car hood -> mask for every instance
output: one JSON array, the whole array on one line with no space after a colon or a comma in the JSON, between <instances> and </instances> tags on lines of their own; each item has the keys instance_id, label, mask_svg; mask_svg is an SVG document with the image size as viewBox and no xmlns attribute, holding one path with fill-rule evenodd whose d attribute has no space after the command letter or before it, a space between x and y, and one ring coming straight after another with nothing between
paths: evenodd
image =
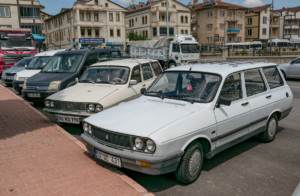
<instances>
[{"instance_id":1,"label":"car hood","mask_svg":"<svg viewBox=\"0 0 300 196\"><path fill-rule=\"evenodd\" d=\"M48 97L47 99L62 101L71 102L78 102L93 103L97 103L101 100L115 92L120 88L119 85L101 84L79 83L74 86L72 86L56 93Z\"/></svg>"},{"instance_id":2,"label":"car hood","mask_svg":"<svg viewBox=\"0 0 300 196\"><path fill-rule=\"evenodd\" d=\"M46 73L40 72L40 73L35 75L31 77L27 80L27 85L32 86L47 86L53 81L60 81L69 77L70 77L71 73Z\"/></svg>"},{"instance_id":3,"label":"car hood","mask_svg":"<svg viewBox=\"0 0 300 196\"><path fill-rule=\"evenodd\" d=\"M284 64L279 64L279 67L282 68L289 66L290 66L290 63L282 63Z\"/></svg>"},{"instance_id":4,"label":"car hood","mask_svg":"<svg viewBox=\"0 0 300 196\"><path fill-rule=\"evenodd\" d=\"M17 75L19 77L24 77L28 78L40 72L42 70L38 69L25 69L25 70L18 72Z\"/></svg>"},{"instance_id":5,"label":"car hood","mask_svg":"<svg viewBox=\"0 0 300 196\"><path fill-rule=\"evenodd\" d=\"M195 109L199 110L199 107L195 107L195 105L191 103L182 101L166 99L154 98L144 96L126 103L124 103L99 113L93 115L85 119L86 122L98 127L115 132L117 132L130 135L134 135L144 137L148 137L156 131L190 115L196 111Z\"/></svg>"},{"instance_id":6,"label":"car hood","mask_svg":"<svg viewBox=\"0 0 300 196\"><path fill-rule=\"evenodd\" d=\"M12 68L5 70L4 73L16 73L21 71L25 69L24 67L12 67Z\"/></svg>"}]
</instances>

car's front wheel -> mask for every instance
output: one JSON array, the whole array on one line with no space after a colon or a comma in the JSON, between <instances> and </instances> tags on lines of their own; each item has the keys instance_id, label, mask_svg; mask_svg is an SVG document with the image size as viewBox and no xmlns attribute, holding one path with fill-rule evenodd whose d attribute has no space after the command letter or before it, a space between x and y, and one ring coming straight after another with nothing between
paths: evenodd
<instances>
[{"instance_id":1,"label":"car's front wheel","mask_svg":"<svg viewBox=\"0 0 300 196\"><path fill-rule=\"evenodd\" d=\"M195 181L199 176L201 172L204 157L202 144L200 142L194 141L187 148L175 172L176 179L181 182L187 184L189 184Z\"/></svg>"},{"instance_id":2,"label":"car's front wheel","mask_svg":"<svg viewBox=\"0 0 300 196\"><path fill-rule=\"evenodd\" d=\"M266 130L262 133L261 134L261 140L264 142L270 142L274 140L278 129L278 121L277 114L276 116L275 114L271 116L267 123L267 125Z\"/></svg>"}]
</instances>

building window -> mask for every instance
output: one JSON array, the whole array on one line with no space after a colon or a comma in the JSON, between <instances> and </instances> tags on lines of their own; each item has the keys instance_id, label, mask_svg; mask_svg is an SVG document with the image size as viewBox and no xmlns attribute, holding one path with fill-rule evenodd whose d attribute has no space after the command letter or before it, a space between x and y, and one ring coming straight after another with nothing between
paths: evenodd
<instances>
[{"instance_id":1,"label":"building window","mask_svg":"<svg viewBox=\"0 0 300 196\"><path fill-rule=\"evenodd\" d=\"M84 13L82 11L80 14L80 21L84 21Z\"/></svg>"},{"instance_id":2,"label":"building window","mask_svg":"<svg viewBox=\"0 0 300 196\"><path fill-rule=\"evenodd\" d=\"M188 16L185 16L185 23L188 23Z\"/></svg>"},{"instance_id":3,"label":"building window","mask_svg":"<svg viewBox=\"0 0 300 196\"><path fill-rule=\"evenodd\" d=\"M230 10L228 13L229 18L230 17L232 16L232 12Z\"/></svg>"},{"instance_id":4,"label":"building window","mask_svg":"<svg viewBox=\"0 0 300 196\"><path fill-rule=\"evenodd\" d=\"M220 37L220 41L223 42L224 42L224 37Z\"/></svg>"},{"instance_id":5,"label":"building window","mask_svg":"<svg viewBox=\"0 0 300 196\"><path fill-rule=\"evenodd\" d=\"M176 5L174 4L173 3L173 8L176 9Z\"/></svg>"},{"instance_id":6,"label":"building window","mask_svg":"<svg viewBox=\"0 0 300 196\"><path fill-rule=\"evenodd\" d=\"M12 25L0 25L0 28L12 28Z\"/></svg>"},{"instance_id":7,"label":"building window","mask_svg":"<svg viewBox=\"0 0 300 196\"><path fill-rule=\"evenodd\" d=\"M99 4L98 0L95 0L95 5L99 5Z\"/></svg>"},{"instance_id":8,"label":"building window","mask_svg":"<svg viewBox=\"0 0 300 196\"><path fill-rule=\"evenodd\" d=\"M213 25L211 24L207 24L206 27L207 32L208 31L212 31Z\"/></svg>"},{"instance_id":9,"label":"building window","mask_svg":"<svg viewBox=\"0 0 300 196\"><path fill-rule=\"evenodd\" d=\"M161 7L165 7L165 3L161 3Z\"/></svg>"},{"instance_id":10,"label":"building window","mask_svg":"<svg viewBox=\"0 0 300 196\"><path fill-rule=\"evenodd\" d=\"M87 14L87 21L91 21L91 13L87 13L86 16Z\"/></svg>"},{"instance_id":11,"label":"building window","mask_svg":"<svg viewBox=\"0 0 300 196\"><path fill-rule=\"evenodd\" d=\"M185 34L188 34L188 30L185 30Z\"/></svg>"},{"instance_id":12,"label":"building window","mask_svg":"<svg viewBox=\"0 0 300 196\"><path fill-rule=\"evenodd\" d=\"M247 25L252 25L252 18L247 18Z\"/></svg>"},{"instance_id":13,"label":"building window","mask_svg":"<svg viewBox=\"0 0 300 196\"><path fill-rule=\"evenodd\" d=\"M82 28L81 31L81 36L85 36L85 29Z\"/></svg>"},{"instance_id":14,"label":"building window","mask_svg":"<svg viewBox=\"0 0 300 196\"><path fill-rule=\"evenodd\" d=\"M110 29L110 37L114 37L114 30L112 29Z\"/></svg>"},{"instance_id":15,"label":"building window","mask_svg":"<svg viewBox=\"0 0 300 196\"><path fill-rule=\"evenodd\" d=\"M117 37L120 37L121 35L121 30L119 29L117 29Z\"/></svg>"},{"instance_id":16,"label":"building window","mask_svg":"<svg viewBox=\"0 0 300 196\"><path fill-rule=\"evenodd\" d=\"M250 36L252 36L252 29L248 29L247 31L247 35Z\"/></svg>"},{"instance_id":17,"label":"building window","mask_svg":"<svg viewBox=\"0 0 300 196\"><path fill-rule=\"evenodd\" d=\"M21 18L35 18L40 19L40 8L28 7L20 7L19 10L20 10L20 14Z\"/></svg>"},{"instance_id":18,"label":"building window","mask_svg":"<svg viewBox=\"0 0 300 196\"><path fill-rule=\"evenodd\" d=\"M167 35L167 28L165 27L160 27L160 35L163 36ZM170 26L169 31L169 35L174 35L174 28L171 28Z\"/></svg>"},{"instance_id":19,"label":"building window","mask_svg":"<svg viewBox=\"0 0 300 196\"><path fill-rule=\"evenodd\" d=\"M264 16L263 19L263 24L267 24L267 17Z\"/></svg>"},{"instance_id":20,"label":"building window","mask_svg":"<svg viewBox=\"0 0 300 196\"><path fill-rule=\"evenodd\" d=\"M265 28L262 29L262 34L265 35L267 35L267 29Z\"/></svg>"},{"instance_id":21,"label":"building window","mask_svg":"<svg viewBox=\"0 0 300 196\"><path fill-rule=\"evenodd\" d=\"M182 34L184 34L184 30L182 28L181 33Z\"/></svg>"},{"instance_id":22,"label":"building window","mask_svg":"<svg viewBox=\"0 0 300 196\"><path fill-rule=\"evenodd\" d=\"M145 18L144 21L145 19L145 24L147 24L147 16L145 16Z\"/></svg>"},{"instance_id":23,"label":"building window","mask_svg":"<svg viewBox=\"0 0 300 196\"><path fill-rule=\"evenodd\" d=\"M242 12L237 12L237 16L239 17L243 17L243 16Z\"/></svg>"},{"instance_id":24,"label":"building window","mask_svg":"<svg viewBox=\"0 0 300 196\"><path fill-rule=\"evenodd\" d=\"M120 14L118 12L116 15L116 21L120 21Z\"/></svg>"},{"instance_id":25,"label":"building window","mask_svg":"<svg viewBox=\"0 0 300 196\"><path fill-rule=\"evenodd\" d=\"M223 17L225 16L225 11L220 11L220 16Z\"/></svg>"},{"instance_id":26,"label":"building window","mask_svg":"<svg viewBox=\"0 0 300 196\"><path fill-rule=\"evenodd\" d=\"M0 17L10 17L10 7L2 7L1 5L0 10Z\"/></svg>"},{"instance_id":27,"label":"building window","mask_svg":"<svg viewBox=\"0 0 300 196\"><path fill-rule=\"evenodd\" d=\"M155 28L157 27L153 28L153 37L157 36L157 28Z\"/></svg>"},{"instance_id":28,"label":"building window","mask_svg":"<svg viewBox=\"0 0 300 196\"><path fill-rule=\"evenodd\" d=\"M109 21L113 21L113 13L109 13Z\"/></svg>"},{"instance_id":29,"label":"building window","mask_svg":"<svg viewBox=\"0 0 300 196\"><path fill-rule=\"evenodd\" d=\"M264 13L267 13L269 11L266 9L265 8Z\"/></svg>"},{"instance_id":30,"label":"building window","mask_svg":"<svg viewBox=\"0 0 300 196\"><path fill-rule=\"evenodd\" d=\"M99 20L99 16L98 13L94 13L94 21L98 21Z\"/></svg>"},{"instance_id":31,"label":"building window","mask_svg":"<svg viewBox=\"0 0 300 196\"><path fill-rule=\"evenodd\" d=\"M207 16L208 18L213 16L213 12L207 12Z\"/></svg>"},{"instance_id":32,"label":"building window","mask_svg":"<svg viewBox=\"0 0 300 196\"><path fill-rule=\"evenodd\" d=\"M39 25L21 25L21 28L24 28L31 29L31 30L33 34L37 34L41 35L41 26Z\"/></svg>"},{"instance_id":33,"label":"building window","mask_svg":"<svg viewBox=\"0 0 300 196\"><path fill-rule=\"evenodd\" d=\"M165 21L165 15L161 15L161 21Z\"/></svg>"},{"instance_id":34,"label":"building window","mask_svg":"<svg viewBox=\"0 0 300 196\"><path fill-rule=\"evenodd\" d=\"M184 23L184 16L181 16L181 23Z\"/></svg>"},{"instance_id":35,"label":"building window","mask_svg":"<svg viewBox=\"0 0 300 196\"><path fill-rule=\"evenodd\" d=\"M236 41L239 42L241 42L242 38L241 37L237 37Z\"/></svg>"},{"instance_id":36,"label":"building window","mask_svg":"<svg viewBox=\"0 0 300 196\"><path fill-rule=\"evenodd\" d=\"M220 24L220 29L223 30L225 29L225 24L223 23Z\"/></svg>"},{"instance_id":37,"label":"building window","mask_svg":"<svg viewBox=\"0 0 300 196\"><path fill-rule=\"evenodd\" d=\"M87 32L88 36L92 36L92 30L91 29L87 29Z\"/></svg>"},{"instance_id":38,"label":"building window","mask_svg":"<svg viewBox=\"0 0 300 196\"><path fill-rule=\"evenodd\" d=\"M212 43L212 37L207 37L207 43Z\"/></svg>"},{"instance_id":39,"label":"building window","mask_svg":"<svg viewBox=\"0 0 300 196\"><path fill-rule=\"evenodd\" d=\"M99 29L95 29L95 36L98 37L99 37Z\"/></svg>"},{"instance_id":40,"label":"building window","mask_svg":"<svg viewBox=\"0 0 300 196\"><path fill-rule=\"evenodd\" d=\"M105 3L105 7L108 7L108 3Z\"/></svg>"}]
</instances>

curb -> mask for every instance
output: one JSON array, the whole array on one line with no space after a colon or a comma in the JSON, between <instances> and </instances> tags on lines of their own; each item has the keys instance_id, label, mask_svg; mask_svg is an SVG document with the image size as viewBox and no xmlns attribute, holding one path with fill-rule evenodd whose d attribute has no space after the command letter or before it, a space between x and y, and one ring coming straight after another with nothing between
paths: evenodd
<instances>
[{"instance_id":1,"label":"curb","mask_svg":"<svg viewBox=\"0 0 300 196\"><path fill-rule=\"evenodd\" d=\"M30 104L26 101L11 91L6 88L2 85L0 85L0 86L12 95L23 102L25 105L31 109L45 120L51 124L61 133L74 143L76 145L84 151L87 152L87 149L85 145L79 140L56 124L55 124L48 119L44 114L37 110ZM110 166L108 164L106 168L113 172L113 173L130 186L140 194L144 196L154 196L154 194L150 193L143 187L132 179L119 170Z\"/></svg>"}]
</instances>

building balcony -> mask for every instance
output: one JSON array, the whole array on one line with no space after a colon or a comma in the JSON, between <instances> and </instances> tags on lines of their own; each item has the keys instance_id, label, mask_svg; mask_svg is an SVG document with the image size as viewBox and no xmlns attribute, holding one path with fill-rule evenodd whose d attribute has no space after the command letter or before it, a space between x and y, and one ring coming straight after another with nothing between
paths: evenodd
<instances>
[{"instance_id":1,"label":"building balcony","mask_svg":"<svg viewBox=\"0 0 300 196\"><path fill-rule=\"evenodd\" d=\"M272 24L272 28L279 28L281 26L278 24Z\"/></svg>"},{"instance_id":2,"label":"building balcony","mask_svg":"<svg viewBox=\"0 0 300 196\"><path fill-rule=\"evenodd\" d=\"M228 22L237 22L239 19L236 17L227 17L225 20Z\"/></svg>"},{"instance_id":3,"label":"building balcony","mask_svg":"<svg viewBox=\"0 0 300 196\"><path fill-rule=\"evenodd\" d=\"M284 29L299 29L299 25L297 24L298 25L295 24L293 25L286 25L285 24Z\"/></svg>"},{"instance_id":4,"label":"building balcony","mask_svg":"<svg viewBox=\"0 0 300 196\"><path fill-rule=\"evenodd\" d=\"M285 16L285 20L292 19L296 19L296 16Z\"/></svg>"},{"instance_id":5,"label":"building balcony","mask_svg":"<svg viewBox=\"0 0 300 196\"><path fill-rule=\"evenodd\" d=\"M227 32L227 34L235 34L240 33L240 30L238 29L228 29Z\"/></svg>"}]
</instances>

